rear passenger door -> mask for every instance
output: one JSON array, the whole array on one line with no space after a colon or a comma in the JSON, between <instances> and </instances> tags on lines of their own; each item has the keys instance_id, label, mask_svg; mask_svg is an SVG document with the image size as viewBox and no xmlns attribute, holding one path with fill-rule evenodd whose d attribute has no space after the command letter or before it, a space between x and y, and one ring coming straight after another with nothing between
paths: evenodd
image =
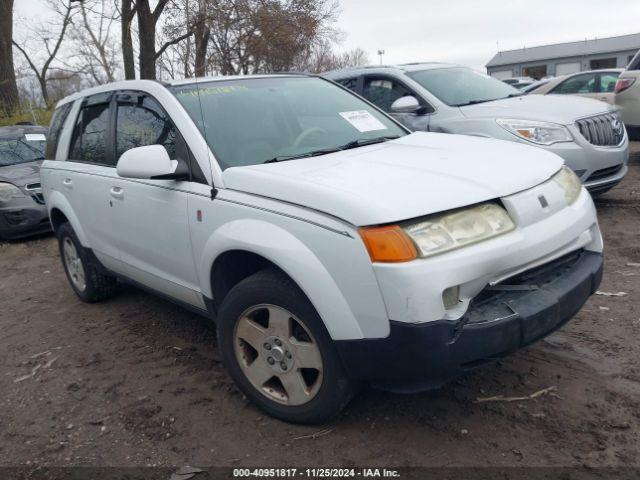
<instances>
[{"instance_id":1,"label":"rear passenger door","mask_svg":"<svg viewBox=\"0 0 640 480\"><path fill-rule=\"evenodd\" d=\"M117 241L125 275L142 284L191 305L203 307L190 239L188 204L192 181L184 181L148 179L144 180L119 178L110 185L119 194L114 200L114 229L117 233ZM115 114L115 159L131 148L152 145L164 145L172 160L182 159L190 165L192 180L197 181L190 151L176 127L159 103L149 94L142 92L120 92L114 104Z\"/></svg>"},{"instance_id":2,"label":"rear passenger door","mask_svg":"<svg viewBox=\"0 0 640 480\"><path fill-rule=\"evenodd\" d=\"M70 202L86 235L90 247L102 263L108 268L119 271L118 233L113 226L114 215L110 193L114 179L117 179L115 158L110 147L112 139L111 125L113 120L111 111L112 91L87 97L83 101L76 119L70 143L67 160L61 167L60 177L61 189L65 196Z\"/></svg>"}]
</instances>

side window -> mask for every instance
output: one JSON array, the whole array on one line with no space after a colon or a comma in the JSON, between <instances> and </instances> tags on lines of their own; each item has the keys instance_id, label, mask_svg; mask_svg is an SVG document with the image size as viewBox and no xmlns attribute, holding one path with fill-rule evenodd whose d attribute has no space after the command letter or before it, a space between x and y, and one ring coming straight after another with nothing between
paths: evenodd
<instances>
[{"instance_id":1,"label":"side window","mask_svg":"<svg viewBox=\"0 0 640 480\"><path fill-rule=\"evenodd\" d=\"M338 83L351 90L355 92L357 91L358 77L354 77L356 78L350 78L337 80L337 84Z\"/></svg>"},{"instance_id":2,"label":"side window","mask_svg":"<svg viewBox=\"0 0 640 480\"><path fill-rule=\"evenodd\" d=\"M640 50L630 61L628 67L627 65L627 70L640 70Z\"/></svg>"},{"instance_id":3,"label":"side window","mask_svg":"<svg viewBox=\"0 0 640 480\"><path fill-rule=\"evenodd\" d=\"M587 74L585 75L578 75L568 79L556 86L550 93L559 94L579 94L596 93L596 74Z\"/></svg>"},{"instance_id":4,"label":"side window","mask_svg":"<svg viewBox=\"0 0 640 480\"><path fill-rule=\"evenodd\" d=\"M65 121L73 105L73 102L69 102L56 109L51 120L49 130L45 152L45 158L51 160L55 160L56 152L61 131Z\"/></svg>"},{"instance_id":5,"label":"side window","mask_svg":"<svg viewBox=\"0 0 640 480\"><path fill-rule=\"evenodd\" d=\"M83 162L114 166L112 161L107 153L107 139L109 127L109 103L110 95L103 94L95 97L88 97L80 111L75 126L70 149L69 159Z\"/></svg>"},{"instance_id":6,"label":"side window","mask_svg":"<svg viewBox=\"0 0 640 480\"><path fill-rule=\"evenodd\" d=\"M124 152L133 148L150 145L163 145L172 160L180 159L188 163L190 167L191 181L206 184L206 179L203 173L174 124L156 100L145 94L134 92L119 95L116 120L116 162Z\"/></svg>"},{"instance_id":7,"label":"side window","mask_svg":"<svg viewBox=\"0 0 640 480\"><path fill-rule=\"evenodd\" d=\"M134 102L126 101L118 101L116 128L116 159L120 157L126 151L136 147L159 144L165 147L171 159L175 159L179 156L176 151L178 134L176 128L155 100L145 95L132 94Z\"/></svg>"},{"instance_id":8,"label":"side window","mask_svg":"<svg viewBox=\"0 0 640 480\"><path fill-rule=\"evenodd\" d=\"M615 86L617 82L618 77L618 73L601 73L600 76L600 92L605 93L611 93L615 92Z\"/></svg>"}]
</instances>

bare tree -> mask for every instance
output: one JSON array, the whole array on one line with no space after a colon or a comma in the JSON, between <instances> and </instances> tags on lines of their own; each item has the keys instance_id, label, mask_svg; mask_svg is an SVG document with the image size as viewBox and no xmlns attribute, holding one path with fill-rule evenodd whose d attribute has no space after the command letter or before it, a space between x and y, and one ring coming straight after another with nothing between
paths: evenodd
<instances>
[{"instance_id":1,"label":"bare tree","mask_svg":"<svg viewBox=\"0 0 640 480\"><path fill-rule=\"evenodd\" d=\"M116 52L116 45L111 36L111 30L117 17L117 12L110 7L108 3L101 0L84 0L79 7L80 18L77 22L73 22L73 26L70 37L75 41L77 51L74 56L75 64L79 63L78 71L87 74L93 84L101 84L114 81L117 67Z\"/></svg>"},{"instance_id":2,"label":"bare tree","mask_svg":"<svg viewBox=\"0 0 640 480\"><path fill-rule=\"evenodd\" d=\"M136 0L135 7L138 21L139 55L139 63L140 77L146 79L156 79L156 61L169 47L178 43L184 40L192 35L192 29L188 28L186 32L167 41L156 51L156 30L160 17L167 6L170 0L159 0L154 9L152 9L148 0Z\"/></svg>"},{"instance_id":3,"label":"bare tree","mask_svg":"<svg viewBox=\"0 0 640 480\"><path fill-rule=\"evenodd\" d=\"M133 19L135 16L136 8L133 2L135 0L121 0L120 16L121 24L121 39L123 62L125 77L128 80L135 79L135 66L133 44L132 34L131 30Z\"/></svg>"},{"instance_id":4,"label":"bare tree","mask_svg":"<svg viewBox=\"0 0 640 480\"><path fill-rule=\"evenodd\" d=\"M18 107L19 103L18 91L14 66L13 59L12 38L13 34L13 0L0 0L0 112L10 116Z\"/></svg>"},{"instance_id":5,"label":"bare tree","mask_svg":"<svg viewBox=\"0 0 640 480\"><path fill-rule=\"evenodd\" d=\"M48 0L51 7L61 20L60 22L53 21L36 27L34 33L36 37L44 46L46 55L43 63L39 66L37 65L38 61L37 55L26 43L22 46L12 39L13 45L21 52L37 79L41 89L43 99L46 106L51 105L47 84L47 74L52 63L56 58L63 41L72 17L73 3L81 0Z\"/></svg>"}]
</instances>

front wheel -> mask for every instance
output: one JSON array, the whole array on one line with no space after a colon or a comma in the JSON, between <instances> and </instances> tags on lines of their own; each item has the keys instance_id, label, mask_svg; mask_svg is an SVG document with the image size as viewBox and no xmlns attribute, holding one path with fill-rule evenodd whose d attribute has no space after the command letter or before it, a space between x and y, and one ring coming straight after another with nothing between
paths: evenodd
<instances>
[{"instance_id":1,"label":"front wheel","mask_svg":"<svg viewBox=\"0 0 640 480\"><path fill-rule=\"evenodd\" d=\"M225 364L230 374L246 396L272 416L295 423L319 423L335 417L346 405L354 394L354 385L345 375L331 339L315 309L295 283L282 273L274 269L268 269L257 273L242 281L230 291L220 308L218 326L219 343Z\"/></svg>"}]
</instances>

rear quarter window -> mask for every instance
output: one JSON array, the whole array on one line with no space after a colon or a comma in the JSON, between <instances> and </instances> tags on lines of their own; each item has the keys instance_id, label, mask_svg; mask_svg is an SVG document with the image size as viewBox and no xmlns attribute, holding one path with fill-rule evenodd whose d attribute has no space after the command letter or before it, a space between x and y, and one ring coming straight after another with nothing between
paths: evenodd
<instances>
[{"instance_id":1,"label":"rear quarter window","mask_svg":"<svg viewBox=\"0 0 640 480\"><path fill-rule=\"evenodd\" d=\"M56 160L56 153L60 135L66 119L73 105L73 101L59 107L55 110L50 123L49 132L45 149L45 158L51 160Z\"/></svg>"}]
</instances>

